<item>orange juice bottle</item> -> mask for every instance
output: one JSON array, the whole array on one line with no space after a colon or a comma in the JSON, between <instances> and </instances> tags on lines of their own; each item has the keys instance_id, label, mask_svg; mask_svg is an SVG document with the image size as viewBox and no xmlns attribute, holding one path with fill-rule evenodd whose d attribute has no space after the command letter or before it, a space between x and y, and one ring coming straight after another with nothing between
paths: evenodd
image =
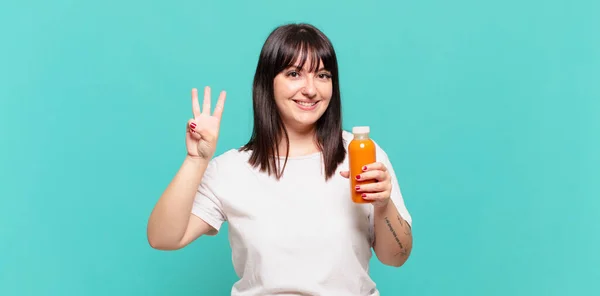
<instances>
[{"instance_id":1,"label":"orange juice bottle","mask_svg":"<svg viewBox=\"0 0 600 296\"><path fill-rule=\"evenodd\" d=\"M356 176L364 172L363 169L364 166L376 162L376 147L374 142L369 138L370 128L367 126L356 126L358 127L353 127L352 132L354 135L353 139L349 144L348 150L349 156L349 176L350 180L352 201L356 203L367 203L371 202L362 198L362 193L356 191L356 187L365 184L374 183L374 180L362 181L356 179Z\"/></svg>"}]
</instances>

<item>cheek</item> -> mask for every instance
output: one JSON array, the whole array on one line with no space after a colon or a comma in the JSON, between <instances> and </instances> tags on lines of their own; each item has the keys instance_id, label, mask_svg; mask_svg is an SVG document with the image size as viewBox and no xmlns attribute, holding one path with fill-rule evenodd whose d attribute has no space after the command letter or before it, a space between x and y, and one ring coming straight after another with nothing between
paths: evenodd
<instances>
[{"instance_id":1,"label":"cheek","mask_svg":"<svg viewBox=\"0 0 600 296\"><path fill-rule=\"evenodd\" d=\"M277 101L281 100L283 94L282 93L282 88L281 84L283 84L276 78L273 85L273 89L275 100Z\"/></svg>"},{"instance_id":2,"label":"cheek","mask_svg":"<svg viewBox=\"0 0 600 296\"><path fill-rule=\"evenodd\" d=\"M324 83L319 86L319 93L322 98L329 101L331 99L333 90L332 85L331 83Z\"/></svg>"},{"instance_id":3,"label":"cheek","mask_svg":"<svg viewBox=\"0 0 600 296\"><path fill-rule=\"evenodd\" d=\"M300 81L289 81L285 83L284 88L285 93L289 96L287 97L290 98L294 96L301 91L304 86L304 84Z\"/></svg>"},{"instance_id":4,"label":"cheek","mask_svg":"<svg viewBox=\"0 0 600 296\"><path fill-rule=\"evenodd\" d=\"M293 81L287 81L283 80L279 81L276 80L274 84L274 92L276 100L286 100L292 97L300 90L302 86L301 83Z\"/></svg>"}]
</instances>

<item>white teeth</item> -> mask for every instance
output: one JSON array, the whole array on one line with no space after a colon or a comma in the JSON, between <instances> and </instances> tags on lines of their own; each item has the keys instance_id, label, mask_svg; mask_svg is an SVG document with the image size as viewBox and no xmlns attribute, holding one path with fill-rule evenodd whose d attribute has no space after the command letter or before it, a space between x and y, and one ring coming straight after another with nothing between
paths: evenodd
<instances>
[{"instance_id":1,"label":"white teeth","mask_svg":"<svg viewBox=\"0 0 600 296\"><path fill-rule=\"evenodd\" d=\"M296 103L300 105L309 107L313 106L318 102L312 102L314 103L307 102L295 101Z\"/></svg>"}]
</instances>

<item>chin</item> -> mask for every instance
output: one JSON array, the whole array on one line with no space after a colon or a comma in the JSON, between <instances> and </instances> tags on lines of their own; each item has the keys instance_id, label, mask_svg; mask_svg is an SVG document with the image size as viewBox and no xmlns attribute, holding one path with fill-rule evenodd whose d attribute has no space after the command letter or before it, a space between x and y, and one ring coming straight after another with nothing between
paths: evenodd
<instances>
[{"instance_id":1,"label":"chin","mask_svg":"<svg viewBox=\"0 0 600 296\"><path fill-rule=\"evenodd\" d=\"M316 124L318 119L312 120L308 120L304 119L306 120L296 120L296 125L301 128L306 129L314 127Z\"/></svg>"},{"instance_id":2,"label":"chin","mask_svg":"<svg viewBox=\"0 0 600 296\"><path fill-rule=\"evenodd\" d=\"M316 125L317 121L319 120L322 115L322 113L317 113L319 114L301 114L294 116L294 120L297 125L307 127Z\"/></svg>"}]
</instances>

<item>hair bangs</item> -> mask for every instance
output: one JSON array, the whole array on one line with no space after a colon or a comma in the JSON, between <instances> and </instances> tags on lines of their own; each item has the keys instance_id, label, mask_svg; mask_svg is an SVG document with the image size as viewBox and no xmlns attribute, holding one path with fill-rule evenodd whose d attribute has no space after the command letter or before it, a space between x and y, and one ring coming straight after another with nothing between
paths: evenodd
<instances>
[{"instance_id":1,"label":"hair bangs","mask_svg":"<svg viewBox=\"0 0 600 296\"><path fill-rule=\"evenodd\" d=\"M296 34L289 36L289 38L283 42L277 61L278 72L290 67L306 70L313 73L323 69L330 71L335 67L335 63L333 49L328 45L327 41L319 38L313 34L301 30ZM307 65L307 61L311 62Z\"/></svg>"}]
</instances>

